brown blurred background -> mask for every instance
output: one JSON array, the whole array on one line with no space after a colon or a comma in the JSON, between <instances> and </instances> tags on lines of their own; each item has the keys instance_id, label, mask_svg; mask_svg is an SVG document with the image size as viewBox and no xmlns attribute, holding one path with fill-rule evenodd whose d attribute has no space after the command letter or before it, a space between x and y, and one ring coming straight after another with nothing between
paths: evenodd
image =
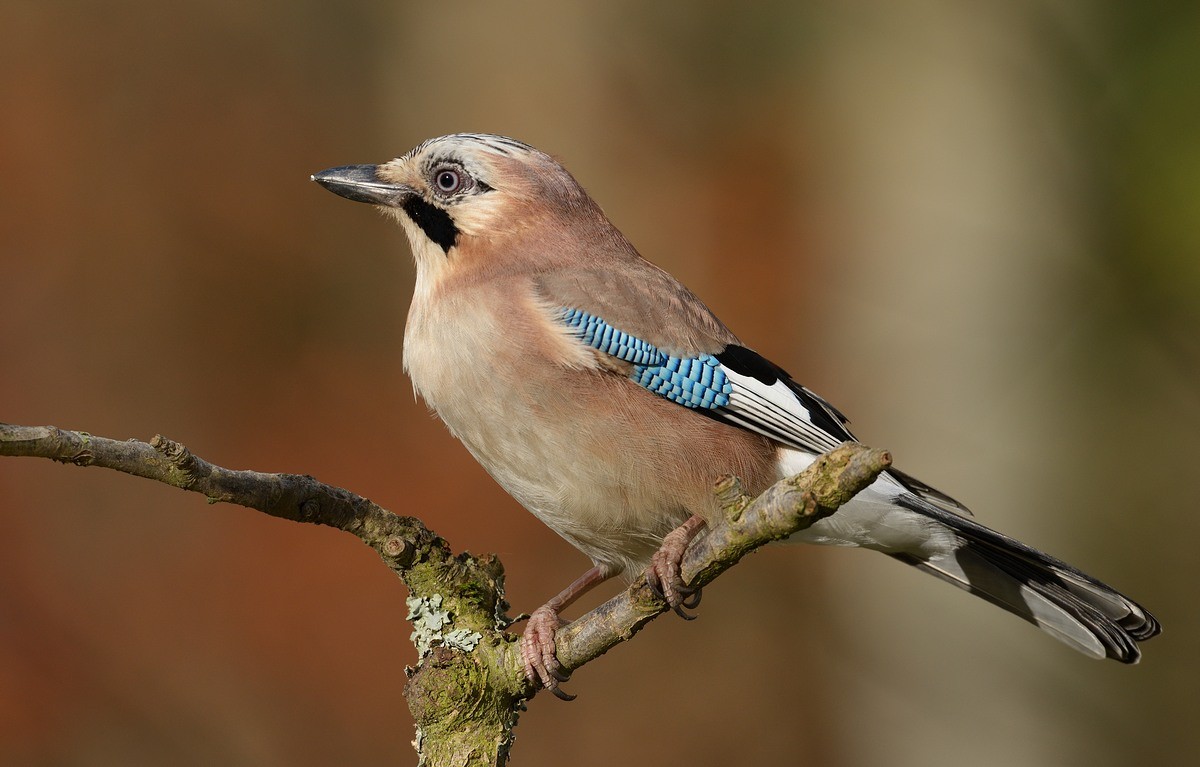
<instances>
[{"instance_id":1,"label":"brown blurred background","mask_svg":"<svg viewBox=\"0 0 1200 767\"><path fill-rule=\"evenodd\" d=\"M4 0L0 16L0 420L146 439L161 431L224 466L310 473L426 521L459 548L502 555L515 608L532 609L585 568L586 561L505 496L412 396L399 356L413 270L398 227L309 183L308 174L331 165L383 161L436 134L477 130L518 136L560 157L644 254L694 288L745 340L847 411L864 441L892 449L904 468L970 503L981 520L1055 553L1140 598L1166 625L1139 668L1089 661L994 608L872 553L795 547L763 551L708 590L699 622L662 621L574 678L575 704L537 698L517 729L515 764L1121 765L1194 763L1199 748L1196 459L1200 444L1200 9L1186 2L767 2L736 9L722 3L400 3L221 0L117 3ZM414 764L402 668L413 661L400 584L350 536L284 522L114 473L23 459L0 459L0 763L23 765L226 765Z\"/></svg>"}]
</instances>

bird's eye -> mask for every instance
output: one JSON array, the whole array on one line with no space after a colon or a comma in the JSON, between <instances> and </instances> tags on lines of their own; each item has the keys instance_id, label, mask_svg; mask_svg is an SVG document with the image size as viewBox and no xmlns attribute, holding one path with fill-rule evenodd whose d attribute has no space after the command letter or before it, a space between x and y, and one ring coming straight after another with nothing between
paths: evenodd
<instances>
[{"instance_id":1,"label":"bird's eye","mask_svg":"<svg viewBox=\"0 0 1200 767\"><path fill-rule=\"evenodd\" d=\"M436 172L434 178L438 191L447 194L455 192L462 188L463 184L463 175L461 171L450 168L442 168Z\"/></svg>"}]
</instances>

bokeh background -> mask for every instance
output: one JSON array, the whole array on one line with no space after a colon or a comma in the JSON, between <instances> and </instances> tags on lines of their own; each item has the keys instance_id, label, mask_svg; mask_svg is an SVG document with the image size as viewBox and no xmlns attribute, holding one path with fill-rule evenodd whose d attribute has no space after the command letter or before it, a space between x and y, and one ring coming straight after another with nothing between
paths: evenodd
<instances>
[{"instance_id":1,"label":"bokeh background","mask_svg":"<svg viewBox=\"0 0 1200 767\"><path fill-rule=\"evenodd\" d=\"M399 357L413 270L398 227L309 183L307 174L332 165L389 160L427 137L463 130L512 134L560 157L640 249L699 293L745 340L844 409L864 441L893 450L902 467L968 502L982 520L1059 555L1140 598L1166 625L1138 668L1089 661L998 610L872 553L782 547L757 554L708 591L699 622L661 621L572 680L575 704L536 698L517 730L514 764L1122 765L1195 763L1199 749L1196 460L1200 435L1200 11L1194 3L1056 0L755 3L358 2L187 0L172 3L3 0L0 17L0 420L146 439L161 431L223 466L310 473L426 521L459 548L502 555L515 608L536 606L587 567L584 559L511 501L413 397ZM19 765L232 765L415 764L402 670L415 660L403 617L405 592L367 549L347 535L283 522L122 475L28 459L0 459L0 763Z\"/></svg>"}]
</instances>

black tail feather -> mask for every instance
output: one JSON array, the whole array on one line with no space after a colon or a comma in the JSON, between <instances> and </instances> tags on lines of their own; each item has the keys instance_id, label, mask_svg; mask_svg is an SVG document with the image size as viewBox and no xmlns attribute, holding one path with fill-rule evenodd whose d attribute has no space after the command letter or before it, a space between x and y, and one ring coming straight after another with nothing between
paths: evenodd
<instances>
[{"instance_id":1,"label":"black tail feather","mask_svg":"<svg viewBox=\"0 0 1200 767\"><path fill-rule=\"evenodd\" d=\"M973 593L1025 619L1064 642L1091 656L1112 658L1124 663L1136 663L1140 657L1139 643L1160 633L1160 625L1148 611L1106 584L1053 557L966 518L954 515L918 497L904 494L897 501L911 510L930 516L952 529L963 542L959 549L947 556L926 560L902 553L892 556Z\"/></svg>"}]
</instances>

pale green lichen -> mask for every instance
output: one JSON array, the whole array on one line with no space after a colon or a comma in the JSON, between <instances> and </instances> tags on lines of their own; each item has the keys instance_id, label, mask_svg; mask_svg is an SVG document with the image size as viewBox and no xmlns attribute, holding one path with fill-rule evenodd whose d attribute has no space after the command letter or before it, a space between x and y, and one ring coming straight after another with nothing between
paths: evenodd
<instances>
[{"instance_id":1,"label":"pale green lichen","mask_svg":"<svg viewBox=\"0 0 1200 767\"><path fill-rule=\"evenodd\" d=\"M450 622L450 611L441 609L443 598L439 593L429 597L409 597L406 601L408 608L407 620L411 620L414 628L409 640L416 646L420 657L427 656L435 642L440 644L442 637L441 629Z\"/></svg>"},{"instance_id":2,"label":"pale green lichen","mask_svg":"<svg viewBox=\"0 0 1200 767\"><path fill-rule=\"evenodd\" d=\"M456 629L445 634L442 639L444 645L448 647L466 652L472 651L479 643L482 639L482 633L463 628L460 629Z\"/></svg>"},{"instance_id":3,"label":"pale green lichen","mask_svg":"<svg viewBox=\"0 0 1200 767\"><path fill-rule=\"evenodd\" d=\"M413 623L414 629L409 639L416 646L420 657L426 656L434 646L443 646L466 652L472 651L482 639L482 633L462 628L443 633L442 629L452 623L451 611L442 608L443 598L439 593L428 597L409 597L406 601L408 608L407 619Z\"/></svg>"}]
</instances>

